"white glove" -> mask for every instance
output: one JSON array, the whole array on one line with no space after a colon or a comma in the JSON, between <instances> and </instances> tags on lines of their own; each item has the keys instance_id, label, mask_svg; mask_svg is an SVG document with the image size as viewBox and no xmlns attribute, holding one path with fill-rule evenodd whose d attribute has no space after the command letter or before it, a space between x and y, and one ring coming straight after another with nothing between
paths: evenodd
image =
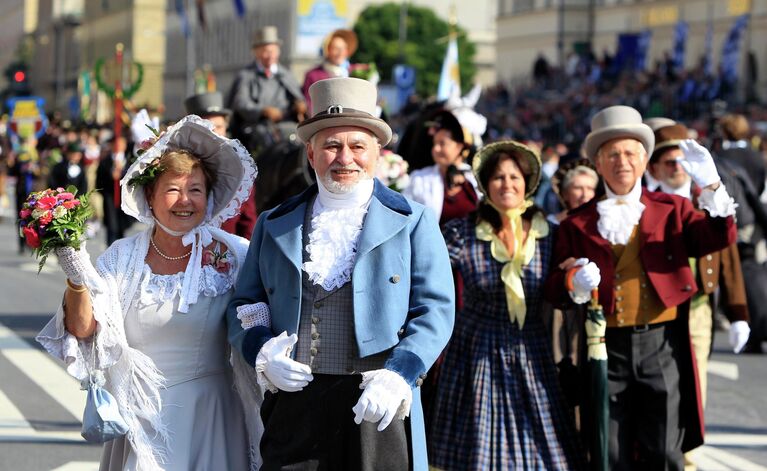
<instances>
[{"instance_id":1,"label":"white glove","mask_svg":"<svg viewBox=\"0 0 767 471\"><path fill-rule=\"evenodd\" d=\"M573 278L573 291L570 295L574 302L578 304L583 304L591 299L591 291L599 286L601 279L600 270L594 263L585 258L581 258L576 261L574 266L582 266L575 274Z\"/></svg>"},{"instance_id":2,"label":"white glove","mask_svg":"<svg viewBox=\"0 0 767 471\"><path fill-rule=\"evenodd\" d=\"M264 326L270 328L271 326L270 310L268 305L263 302L258 302L260 303L241 305L236 308L237 318L241 321L241 325L244 330L246 330L256 326Z\"/></svg>"},{"instance_id":3,"label":"white glove","mask_svg":"<svg viewBox=\"0 0 767 471\"><path fill-rule=\"evenodd\" d=\"M86 280L95 280L100 278L91 262L85 246L85 242L83 242L79 250L69 247L58 247L54 249L59 264L64 272L71 282L78 285L84 285Z\"/></svg>"},{"instance_id":4,"label":"white glove","mask_svg":"<svg viewBox=\"0 0 767 471\"><path fill-rule=\"evenodd\" d=\"M288 335L284 330L280 335L267 341L262 347L258 354L255 365L258 384L274 393L279 390L294 392L302 390L313 378L310 367L291 359L289 355L297 340L297 334Z\"/></svg>"},{"instance_id":5,"label":"white glove","mask_svg":"<svg viewBox=\"0 0 767 471\"><path fill-rule=\"evenodd\" d=\"M740 353L743 349L748 341L751 329L746 321L739 320L731 323L729 331L729 341L730 345L733 349L734 353Z\"/></svg>"},{"instance_id":6,"label":"white glove","mask_svg":"<svg viewBox=\"0 0 767 471\"><path fill-rule=\"evenodd\" d=\"M385 369L380 369L361 373L363 378L359 388L364 390L358 402L352 409L355 414L354 423L361 424L362 420L374 423L381 421L376 429L381 432L391 423L394 418L403 419L409 414L412 401L412 390L403 377L393 371Z\"/></svg>"},{"instance_id":7,"label":"white glove","mask_svg":"<svg viewBox=\"0 0 767 471\"><path fill-rule=\"evenodd\" d=\"M701 189L721 181L715 166L713 158L707 149L691 139L680 142L679 146L685 158L679 161L684 169Z\"/></svg>"}]
</instances>

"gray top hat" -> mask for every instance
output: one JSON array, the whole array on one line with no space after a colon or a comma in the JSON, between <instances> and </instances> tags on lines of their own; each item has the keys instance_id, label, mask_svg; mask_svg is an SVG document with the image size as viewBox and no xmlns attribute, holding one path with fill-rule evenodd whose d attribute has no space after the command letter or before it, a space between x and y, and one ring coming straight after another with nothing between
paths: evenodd
<instances>
[{"instance_id":1,"label":"gray top hat","mask_svg":"<svg viewBox=\"0 0 767 471\"><path fill-rule=\"evenodd\" d=\"M651 118L648 118L643 121L648 126L655 132L662 128L675 125L676 121L668 118L662 117L655 117Z\"/></svg>"},{"instance_id":2,"label":"gray top hat","mask_svg":"<svg viewBox=\"0 0 767 471\"><path fill-rule=\"evenodd\" d=\"M187 114L194 114L202 117L215 116L223 116L227 117L231 115L231 110L224 107L222 94L219 92L212 92L194 95L186 98L184 104Z\"/></svg>"},{"instance_id":3,"label":"gray top hat","mask_svg":"<svg viewBox=\"0 0 767 471\"><path fill-rule=\"evenodd\" d=\"M278 32L278 28L273 25L265 26L256 32L253 39L252 47L258 47L263 45L272 44L276 44L281 45L282 41L279 37Z\"/></svg>"},{"instance_id":4,"label":"gray top hat","mask_svg":"<svg viewBox=\"0 0 767 471\"><path fill-rule=\"evenodd\" d=\"M392 138L392 130L386 122L376 117L377 88L371 82L361 79L340 77L321 80L316 82L310 86L309 90L312 106L312 118L304 121L297 126L297 134L302 141L307 142L315 134L324 129L332 127L350 126L364 128L374 133L378 138L382 146L387 145Z\"/></svg>"},{"instance_id":5,"label":"gray top hat","mask_svg":"<svg viewBox=\"0 0 767 471\"><path fill-rule=\"evenodd\" d=\"M599 149L603 144L613 139L626 138L636 139L642 143L648 155L652 154L655 139L652 129L642 122L642 118L639 112L632 107L619 105L606 108L597 113L591 120L591 131L587 136L584 142L582 151L585 156L593 161Z\"/></svg>"}]
</instances>

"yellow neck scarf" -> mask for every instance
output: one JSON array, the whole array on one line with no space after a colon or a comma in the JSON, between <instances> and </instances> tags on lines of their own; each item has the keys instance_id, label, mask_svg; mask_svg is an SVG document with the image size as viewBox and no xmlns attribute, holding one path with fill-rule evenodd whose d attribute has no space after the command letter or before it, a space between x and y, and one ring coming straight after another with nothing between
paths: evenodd
<instances>
[{"instance_id":1,"label":"yellow neck scarf","mask_svg":"<svg viewBox=\"0 0 767 471\"><path fill-rule=\"evenodd\" d=\"M476 235L479 240L491 242L491 253L494 259L504 264L501 273L501 278L505 286L505 291L509 316L511 322L517 321L521 330L524 326L526 310L525 296L522 282L523 266L529 264L535 254L535 240L549 235L549 227L544 217L539 212L533 217L530 230L526 241L524 237L522 215L533 203L527 199L520 207L505 211L511 223L511 230L514 237L514 252L511 257L506 247L494 231L492 225L484 220L476 226Z\"/></svg>"}]
</instances>

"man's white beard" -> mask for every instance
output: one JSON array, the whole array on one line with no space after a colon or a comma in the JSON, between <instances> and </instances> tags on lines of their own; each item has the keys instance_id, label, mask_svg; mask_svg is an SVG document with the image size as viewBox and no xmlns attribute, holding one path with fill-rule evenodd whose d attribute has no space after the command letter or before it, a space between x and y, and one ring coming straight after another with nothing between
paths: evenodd
<instances>
[{"instance_id":1,"label":"man's white beard","mask_svg":"<svg viewBox=\"0 0 767 471\"><path fill-rule=\"evenodd\" d=\"M347 194L353 191L361 181L373 178L363 169L360 169L359 177L357 181L348 184L337 182L332 179L332 174L331 169L327 169L326 174L321 177L323 186L331 193L336 194Z\"/></svg>"}]
</instances>

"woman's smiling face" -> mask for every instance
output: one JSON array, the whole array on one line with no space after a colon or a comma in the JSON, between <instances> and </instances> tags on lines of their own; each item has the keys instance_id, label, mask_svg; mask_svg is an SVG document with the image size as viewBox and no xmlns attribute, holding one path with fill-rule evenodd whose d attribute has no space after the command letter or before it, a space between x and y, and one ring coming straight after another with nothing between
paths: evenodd
<instances>
[{"instance_id":1,"label":"woman's smiling face","mask_svg":"<svg viewBox=\"0 0 767 471\"><path fill-rule=\"evenodd\" d=\"M174 231L187 232L202 223L205 217L207 206L207 192L205 176L201 168L197 167L189 174L181 174L170 172L164 172L157 179L151 191L149 202L155 218L164 226Z\"/></svg>"}]
</instances>

